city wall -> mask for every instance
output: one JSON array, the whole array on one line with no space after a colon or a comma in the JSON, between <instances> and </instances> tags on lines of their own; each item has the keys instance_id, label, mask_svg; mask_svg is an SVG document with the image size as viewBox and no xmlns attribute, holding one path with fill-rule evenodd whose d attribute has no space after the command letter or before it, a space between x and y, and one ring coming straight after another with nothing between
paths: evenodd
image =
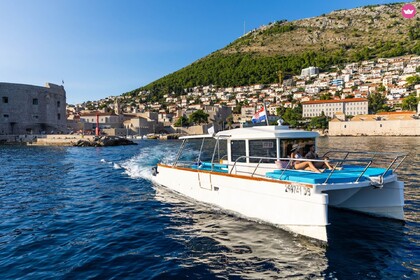
<instances>
[{"instance_id":1,"label":"city wall","mask_svg":"<svg viewBox=\"0 0 420 280\"><path fill-rule=\"evenodd\" d=\"M93 141L93 140L95 136L91 135L67 135L69 134L62 135L55 134L51 135L47 135L42 137L38 137L35 141L27 143L28 145L37 146L72 146L80 140L82 140Z\"/></svg>"},{"instance_id":2,"label":"city wall","mask_svg":"<svg viewBox=\"0 0 420 280\"><path fill-rule=\"evenodd\" d=\"M0 135L35 134L58 132L67 132L66 121L66 93L63 86L59 86L54 84L48 83L44 87L22 84L4 83L0 83Z\"/></svg>"},{"instance_id":3,"label":"city wall","mask_svg":"<svg viewBox=\"0 0 420 280\"><path fill-rule=\"evenodd\" d=\"M411 120L382 120L378 121L374 120L364 121L333 121L329 123L329 128L328 135L331 136L420 136L420 119L415 119Z\"/></svg>"}]
</instances>

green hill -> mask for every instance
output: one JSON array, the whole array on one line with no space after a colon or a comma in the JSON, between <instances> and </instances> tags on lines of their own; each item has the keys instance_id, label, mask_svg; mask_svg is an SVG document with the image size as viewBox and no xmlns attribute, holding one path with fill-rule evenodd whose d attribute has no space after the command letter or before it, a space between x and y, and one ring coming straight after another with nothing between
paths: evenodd
<instances>
[{"instance_id":1,"label":"green hill","mask_svg":"<svg viewBox=\"0 0 420 280\"><path fill-rule=\"evenodd\" d=\"M283 74L298 74L302 68L310 66L317 66L325 71L334 65L373 59L381 57L392 57L410 54L420 55L420 20L418 16L414 19L404 19L401 15L401 8L403 4L393 4L370 6L348 10L341 10L317 17L299 20L291 22L283 21L278 21L259 28L250 32L236 40L224 48L213 53L177 71L136 90L125 94L134 96L144 89L150 91L149 100L158 102L165 93L174 92L178 94L182 93L183 89L200 85L215 85L224 87L257 84L278 83L280 70Z\"/></svg>"}]
</instances>

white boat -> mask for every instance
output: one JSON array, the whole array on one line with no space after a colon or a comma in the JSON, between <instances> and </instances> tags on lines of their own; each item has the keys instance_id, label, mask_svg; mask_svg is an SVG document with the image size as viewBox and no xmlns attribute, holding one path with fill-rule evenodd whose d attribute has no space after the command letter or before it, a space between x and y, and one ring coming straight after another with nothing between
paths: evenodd
<instances>
[{"instance_id":1,"label":"white boat","mask_svg":"<svg viewBox=\"0 0 420 280\"><path fill-rule=\"evenodd\" d=\"M288 156L292 146L297 143L302 147L317 144L318 133L305 131L291 130L286 126L259 126L248 128L241 128L219 132L214 135L207 135L182 137L183 141L175 159L170 162L159 163L153 170L153 182L199 201L210 204L249 219L265 222L304 236L327 242L328 212L328 207L344 208L377 216L400 220L404 220L404 183L398 180L395 172L407 155L399 153L383 153L344 151L330 151L326 153L331 169L318 173L310 171L292 169L293 163L300 161L324 162L325 160L292 159Z\"/></svg>"}]
</instances>

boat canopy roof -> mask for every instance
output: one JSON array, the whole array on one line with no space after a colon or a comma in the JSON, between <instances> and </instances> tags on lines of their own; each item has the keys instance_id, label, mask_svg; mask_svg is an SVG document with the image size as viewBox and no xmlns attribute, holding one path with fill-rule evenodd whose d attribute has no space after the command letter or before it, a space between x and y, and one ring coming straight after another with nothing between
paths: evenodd
<instances>
[{"instance_id":1,"label":"boat canopy roof","mask_svg":"<svg viewBox=\"0 0 420 280\"><path fill-rule=\"evenodd\" d=\"M178 139L192 139L215 138L228 138L232 140L237 140L252 139L250 140L267 139L282 138L286 139L291 138L315 138L320 135L316 132L307 131L301 130L290 130L288 126L258 126L254 127L240 128L229 130L221 131L214 135L211 134L183 136Z\"/></svg>"},{"instance_id":2,"label":"boat canopy roof","mask_svg":"<svg viewBox=\"0 0 420 280\"><path fill-rule=\"evenodd\" d=\"M240 140L249 139L256 140L261 139L286 138L315 138L320 135L316 132L307 131L301 130L290 130L288 126L254 126L256 127L240 128L229 130L221 131L216 134L215 138L220 137L227 137L232 140Z\"/></svg>"},{"instance_id":3,"label":"boat canopy roof","mask_svg":"<svg viewBox=\"0 0 420 280\"><path fill-rule=\"evenodd\" d=\"M191 135L179 137L179 139L197 139L210 138L214 138L214 135L210 134L205 134L203 135Z\"/></svg>"}]
</instances>

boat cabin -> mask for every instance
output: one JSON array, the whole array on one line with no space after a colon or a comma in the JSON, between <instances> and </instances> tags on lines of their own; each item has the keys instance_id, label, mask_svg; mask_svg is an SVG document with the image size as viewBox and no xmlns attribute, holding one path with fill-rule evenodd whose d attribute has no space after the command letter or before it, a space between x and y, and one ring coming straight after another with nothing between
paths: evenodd
<instances>
[{"instance_id":1,"label":"boat cabin","mask_svg":"<svg viewBox=\"0 0 420 280\"><path fill-rule=\"evenodd\" d=\"M191 167L188 162L195 161L192 167L206 170L210 171L248 174L264 176L266 172L271 171L279 167L278 165L287 166L289 162L287 159L290 156L293 145L298 144L306 153L311 145L316 145L316 140L319 135L315 132L293 130L289 130L287 126L262 126L260 127L244 128L222 131L214 135L187 136L182 138L184 142L177 156L176 163L178 166ZM195 139L195 147L193 143Z\"/></svg>"},{"instance_id":2,"label":"boat cabin","mask_svg":"<svg viewBox=\"0 0 420 280\"><path fill-rule=\"evenodd\" d=\"M292 147L297 144L304 151L300 151L302 156L306 154L311 146L317 144L318 133L314 132L298 130L289 130L287 126L262 126L260 127L242 128L218 132L216 135L206 135L181 137L184 141L172 166L195 169L200 172L211 173L215 172L254 177L267 178L314 184L339 183L348 183L379 178L380 184L385 176L392 175L392 168L397 169L404 160L406 155L397 153L375 153L351 151L329 151L325 154L335 156L329 159L329 168L324 167L320 170L314 165L324 165L325 159L298 159L291 157ZM306 167L296 168L297 163L301 162L312 162L314 168ZM382 166L381 159L386 163L385 167L373 165L374 161Z\"/></svg>"},{"instance_id":3,"label":"boat cabin","mask_svg":"<svg viewBox=\"0 0 420 280\"><path fill-rule=\"evenodd\" d=\"M286 158L290 156L293 145L297 144L304 149L304 153L306 153L311 145L316 145L316 139L319 135L315 132L297 131L289 130L287 126L260 126L262 127L245 128L219 132L216 136L216 138L227 138L227 146L228 162L231 163L237 162L254 163L275 163L275 161L282 158Z\"/></svg>"}]
</instances>

